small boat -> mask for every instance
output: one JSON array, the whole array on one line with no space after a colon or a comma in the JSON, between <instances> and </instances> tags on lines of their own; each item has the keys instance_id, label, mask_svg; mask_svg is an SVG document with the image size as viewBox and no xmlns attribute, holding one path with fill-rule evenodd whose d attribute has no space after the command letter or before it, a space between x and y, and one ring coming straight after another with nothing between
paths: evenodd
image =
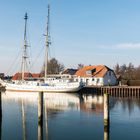
<instances>
[{"instance_id":1,"label":"small boat","mask_svg":"<svg viewBox=\"0 0 140 140\"><path fill-rule=\"evenodd\" d=\"M83 83L79 80L80 81L74 81L68 80L64 81L63 79L60 79L59 82L57 78L56 81L56 82L53 83L47 82L47 71L48 53L48 49L50 44L49 37L49 21L50 7L48 3L48 16L47 26L46 43L45 60L45 65L44 72L45 70L44 82L38 80L38 81L25 80L25 76L24 75L26 71L27 57L28 59L27 52L27 44L26 29L27 21L28 17L26 12L25 17L25 22L24 39L23 53L22 58L22 76L21 80L19 80L16 82L10 81L12 82L6 82L1 80L1 84L4 86L5 86L6 91L29 92L58 92L62 93L71 92L77 92L83 87ZM53 80L55 81L55 79Z\"/></svg>"}]
</instances>

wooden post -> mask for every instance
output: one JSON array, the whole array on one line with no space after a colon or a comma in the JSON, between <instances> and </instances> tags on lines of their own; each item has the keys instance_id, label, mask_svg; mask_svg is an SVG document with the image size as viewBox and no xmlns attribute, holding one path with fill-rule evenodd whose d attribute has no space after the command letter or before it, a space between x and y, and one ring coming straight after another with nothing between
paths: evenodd
<instances>
[{"instance_id":1,"label":"wooden post","mask_svg":"<svg viewBox=\"0 0 140 140\"><path fill-rule=\"evenodd\" d=\"M108 93L104 93L104 140L109 140L109 131L110 123L109 120L110 122L109 113L109 94Z\"/></svg>"},{"instance_id":2,"label":"wooden post","mask_svg":"<svg viewBox=\"0 0 140 140\"><path fill-rule=\"evenodd\" d=\"M0 91L0 140L3 138L1 138L2 136L2 93Z\"/></svg>"},{"instance_id":3,"label":"wooden post","mask_svg":"<svg viewBox=\"0 0 140 140\"><path fill-rule=\"evenodd\" d=\"M109 124L109 94L108 93L104 93L104 127L108 126Z\"/></svg>"},{"instance_id":4,"label":"wooden post","mask_svg":"<svg viewBox=\"0 0 140 140\"><path fill-rule=\"evenodd\" d=\"M38 140L43 140L43 92L39 92L38 101Z\"/></svg>"},{"instance_id":5,"label":"wooden post","mask_svg":"<svg viewBox=\"0 0 140 140\"><path fill-rule=\"evenodd\" d=\"M48 119L47 106L47 99L44 98L44 104L45 114L45 118L46 130L46 140L50 139L49 138L48 131Z\"/></svg>"},{"instance_id":6,"label":"wooden post","mask_svg":"<svg viewBox=\"0 0 140 140\"><path fill-rule=\"evenodd\" d=\"M0 91L0 118L2 118L2 93Z\"/></svg>"},{"instance_id":7,"label":"wooden post","mask_svg":"<svg viewBox=\"0 0 140 140\"><path fill-rule=\"evenodd\" d=\"M109 140L109 127L105 128L104 129L104 140Z\"/></svg>"}]
</instances>

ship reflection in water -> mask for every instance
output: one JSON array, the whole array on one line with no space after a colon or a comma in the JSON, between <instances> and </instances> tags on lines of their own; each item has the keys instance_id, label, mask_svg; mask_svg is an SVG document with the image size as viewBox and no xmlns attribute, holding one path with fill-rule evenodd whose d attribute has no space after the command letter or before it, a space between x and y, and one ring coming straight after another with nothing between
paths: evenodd
<instances>
[{"instance_id":1,"label":"ship reflection in water","mask_svg":"<svg viewBox=\"0 0 140 140\"><path fill-rule=\"evenodd\" d=\"M108 129L104 131L103 120L103 96L99 95L75 94L69 93L71 94L65 93L44 93L44 107L43 120L43 124L41 127L38 123L38 93L13 93L7 92L2 94L2 119L1 124L1 131L0 135L2 140L13 139L21 139L25 140L30 139L34 139L43 140L41 139L50 140L55 140L59 139L64 140L72 140L70 139L76 140L78 139L83 140L87 139L88 140L96 139L103 140L101 139L107 140L111 139L115 140L120 139L114 130L116 127L121 129L122 126L117 124L117 123L122 121L128 125L129 122L128 115L132 122L135 115L140 115L140 99L131 100L133 99L126 99L116 98L110 97L110 108L111 122L113 122L111 125L111 131ZM137 129L140 128L140 122L137 118ZM122 131L118 131L119 135L121 136ZM128 136L127 139L133 138ZM137 134L136 138L140 138ZM127 130L132 129L128 127ZM135 129L136 132L139 131Z\"/></svg>"}]
</instances>

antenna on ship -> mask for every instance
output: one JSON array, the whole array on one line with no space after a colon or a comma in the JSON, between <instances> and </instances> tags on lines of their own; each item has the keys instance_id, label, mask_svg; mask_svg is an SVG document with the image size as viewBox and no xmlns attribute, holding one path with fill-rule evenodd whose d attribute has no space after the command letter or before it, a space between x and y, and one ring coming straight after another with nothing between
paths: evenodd
<instances>
[{"instance_id":1,"label":"antenna on ship","mask_svg":"<svg viewBox=\"0 0 140 140\"><path fill-rule=\"evenodd\" d=\"M50 33L49 29L50 23L50 5L48 2L48 12L47 19L47 23L46 36L45 34L46 38L46 45L45 58L45 66L43 67L45 67L44 71L45 69L44 74L45 72L45 78L44 76L45 80L46 80L48 72L48 50L51 43L50 40Z\"/></svg>"},{"instance_id":2,"label":"antenna on ship","mask_svg":"<svg viewBox=\"0 0 140 140\"><path fill-rule=\"evenodd\" d=\"M25 17L24 18L25 22L24 35L24 44L23 48L22 61L21 69L22 75L21 79L24 80L24 75L27 65L27 57L28 59L27 54L27 45L28 47L27 42L27 21L28 17L27 13L25 13Z\"/></svg>"}]
</instances>

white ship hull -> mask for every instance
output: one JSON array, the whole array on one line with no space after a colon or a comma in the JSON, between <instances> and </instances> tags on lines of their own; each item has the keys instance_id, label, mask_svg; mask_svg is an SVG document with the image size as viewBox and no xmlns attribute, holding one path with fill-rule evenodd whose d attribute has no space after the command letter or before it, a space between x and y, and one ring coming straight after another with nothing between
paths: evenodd
<instances>
[{"instance_id":1,"label":"white ship hull","mask_svg":"<svg viewBox=\"0 0 140 140\"><path fill-rule=\"evenodd\" d=\"M35 85L19 84L6 83L4 84L6 91L10 91L23 92L55 92L59 93L58 92L62 93L71 92L77 92L83 87L79 85L81 84L75 83L77 84L72 84L74 83L70 84L70 83L66 85L61 85L49 86L45 86L47 85L43 86L39 85L40 86Z\"/></svg>"}]
</instances>

